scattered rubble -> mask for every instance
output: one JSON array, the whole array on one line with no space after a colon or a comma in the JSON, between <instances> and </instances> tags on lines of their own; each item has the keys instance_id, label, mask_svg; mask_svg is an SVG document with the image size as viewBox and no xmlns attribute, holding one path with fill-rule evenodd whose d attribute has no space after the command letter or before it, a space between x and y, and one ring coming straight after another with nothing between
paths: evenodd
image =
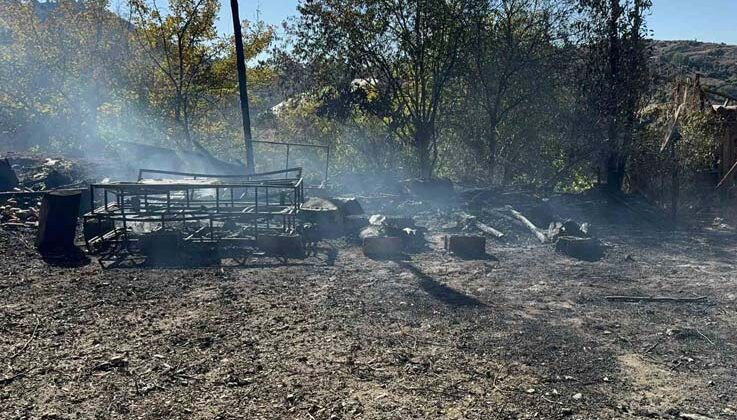
<instances>
[{"instance_id":1,"label":"scattered rubble","mask_svg":"<svg viewBox=\"0 0 737 420\"><path fill-rule=\"evenodd\" d=\"M577 195L547 200L553 221L545 226L532 210L541 200L530 193L481 193L470 204L461 190L458 201L448 205L414 197L376 196L376 202L358 195L354 200L365 212L331 197L314 206L316 223L301 219L295 229L301 238L261 235L259 247L279 257L312 242L334 243L340 252L332 265L320 255L287 264L267 258L262 264L228 265L215 253L212 266L151 268L142 265L106 271L95 265L64 270L44 263L33 250L17 246L19 239L32 237L32 232L0 232L0 245L8 263L0 285L8 300L0 346L9 355L27 347L0 378L8 397L0 410L5 417L38 417L50 412L73 418L75 409L103 418L228 416L233 412L252 412L264 418L408 418L485 417L514 418L630 418L646 413L668 416L666 408L718 417L730 402L725 396L734 388L734 356L722 344L734 341L733 315L723 309L732 303L727 255L735 249L734 240L715 236L661 235L657 231L606 223ZM169 254L176 259L209 256L207 236L182 248L182 229L174 237L147 232L132 247L143 247L145 258L157 259L162 251L203 248ZM615 244L599 262L582 264L554 253L567 240L602 240ZM441 250L438 238L470 238L476 253L485 246L496 259L456 258ZM702 331L706 338L688 340L662 333L675 325ZM701 293L710 299L658 304L622 304L616 300L647 302L647 296L698 299ZM346 238L323 241L318 222L341 225ZM6 199L1 206L40 208L39 196ZM665 282L671 271L658 261L678 261L680 274ZM111 231L109 226L84 225L88 237ZM535 232L508 211L508 205L534 225ZM689 387L673 391L673 380L684 381ZM620 263L630 254L638 258L627 265ZM220 222L218 228L228 231L233 226ZM643 393L659 396L642 400ZM42 326L34 327L36 313Z\"/></svg>"},{"instance_id":2,"label":"scattered rubble","mask_svg":"<svg viewBox=\"0 0 737 420\"><path fill-rule=\"evenodd\" d=\"M33 228L38 226L40 204L37 197L20 197L18 198L10 198L0 205L0 226L7 229L15 229L24 227Z\"/></svg>"},{"instance_id":3,"label":"scattered rubble","mask_svg":"<svg viewBox=\"0 0 737 420\"><path fill-rule=\"evenodd\" d=\"M8 229L35 228L39 226L40 211L42 198L46 192L59 189L80 188L86 185L80 181L75 182L74 177L82 178L82 171L76 168L74 164L68 160L14 155L8 158L0 159L0 227Z\"/></svg>"}]
</instances>

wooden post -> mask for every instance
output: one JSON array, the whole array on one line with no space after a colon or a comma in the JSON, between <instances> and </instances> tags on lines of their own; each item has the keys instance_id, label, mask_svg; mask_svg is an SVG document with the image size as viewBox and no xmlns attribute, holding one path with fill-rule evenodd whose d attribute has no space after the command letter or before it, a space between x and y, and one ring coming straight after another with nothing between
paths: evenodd
<instances>
[{"instance_id":1,"label":"wooden post","mask_svg":"<svg viewBox=\"0 0 737 420\"><path fill-rule=\"evenodd\" d=\"M239 15L239 8L237 0L230 0L234 32L234 37L236 50L237 70L239 85L239 89L245 145L246 147L246 169L248 174L255 173L254 155L250 119L250 114L248 101L247 82L244 51L243 48L242 33Z\"/></svg>"},{"instance_id":2,"label":"wooden post","mask_svg":"<svg viewBox=\"0 0 737 420\"><path fill-rule=\"evenodd\" d=\"M69 250L74 249L74 242L77 225L81 196L81 191L56 191L43 195L39 219L39 228L36 241L36 245L39 251L60 250Z\"/></svg>"}]
</instances>

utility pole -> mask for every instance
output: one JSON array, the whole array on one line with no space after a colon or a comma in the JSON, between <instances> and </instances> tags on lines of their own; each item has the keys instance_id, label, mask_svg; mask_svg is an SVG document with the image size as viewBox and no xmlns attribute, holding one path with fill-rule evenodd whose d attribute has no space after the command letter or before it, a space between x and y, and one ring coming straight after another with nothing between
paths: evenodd
<instances>
[{"instance_id":1,"label":"utility pole","mask_svg":"<svg viewBox=\"0 0 737 420\"><path fill-rule=\"evenodd\" d=\"M247 173L251 174L255 172L254 154L251 129L247 87L247 83L245 61L241 26L239 16L238 0L230 0L233 22L236 51L237 69L239 85L239 89L244 137L246 149L246 167Z\"/></svg>"}]
</instances>

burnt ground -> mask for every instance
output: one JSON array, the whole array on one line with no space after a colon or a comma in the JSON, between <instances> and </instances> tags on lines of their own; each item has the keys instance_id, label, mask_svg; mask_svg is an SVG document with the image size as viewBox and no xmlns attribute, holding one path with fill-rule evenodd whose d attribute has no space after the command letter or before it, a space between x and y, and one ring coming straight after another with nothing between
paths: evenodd
<instances>
[{"instance_id":1,"label":"burnt ground","mask_svg":"<svg viewBox=\"0 0 737 420\"><path fill-rule=\"evenodd\" d=\"M439 232L430 233L431 249L399 261L368 260L356 245L342 244L333 266L322 255L284 265L272 259L253 260L252 266L191 269L102 269L96 262L72 269L48 265L30 248L30 235L0 231L0 418L292 418L296 419L499 418L573 418L577 419L644 418L735 418L737 410L737 309L736 235L704 229L671 231L620 225L600 226L598 236L609 246L606 258L597 262L580 262L556 253L551 246L527 241L487 242L488 259L463 261L441 251ZM707 301L692 303L624 303L605 300L606 295L707 296Z\"/></svg>"}]
</instances>

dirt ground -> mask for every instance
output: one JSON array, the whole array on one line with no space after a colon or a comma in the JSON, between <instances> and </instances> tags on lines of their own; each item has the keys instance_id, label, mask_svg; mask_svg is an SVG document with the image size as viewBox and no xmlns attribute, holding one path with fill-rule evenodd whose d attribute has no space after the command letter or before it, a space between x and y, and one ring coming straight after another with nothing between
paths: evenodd
<instances>
[{"instance_id":1,"label":"dirt ground","mask_svg":"<svg viewBox=\"0 0 737 420\"><path fill-rule=\"evenodd\" d=\"M32 249L30 235L0 231L0 418L69 419L77 418L352 419L517 419L737 418L737 235L700 228L672 231L614 225L600 227L598 234L608 247L606 258L597 262L581 262L556 253L552 246L520 241L487 241L487 259L462 260L442 252L439 232L429 232L430 249L397 262L366 259L357 245L343 243L333 264L322 255L284 264L272 259L254 259L249 266L193 269L103 269L94 262L74 269L48 265ZM607 295L705 296L706 301L683 303L628 303L605 300Z\"/></svg>"}]
</instances>

